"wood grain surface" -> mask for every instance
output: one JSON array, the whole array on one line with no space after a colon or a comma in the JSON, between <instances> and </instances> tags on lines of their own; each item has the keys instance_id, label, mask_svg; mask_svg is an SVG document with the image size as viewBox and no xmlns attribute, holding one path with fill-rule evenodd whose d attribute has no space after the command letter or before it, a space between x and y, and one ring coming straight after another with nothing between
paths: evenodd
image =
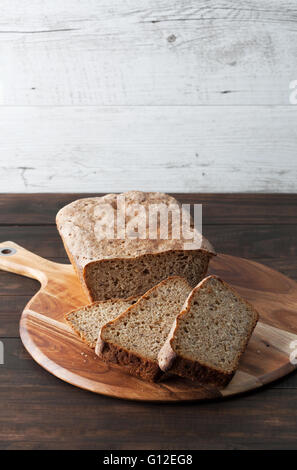
<instances>
[{"instance_id":1,"label":"wood grain surface","mask_svg":"<svg viewBox=\"0 0 297 470\"><path fill-rule=\"evenodd\" d=\"M123 2L119 0L64 0L62 5L58 0L53 0L41 8L30 0L5 0L2 5L0 45L3 53L0 57L1 79L4 86L2 104L9 105L63 105L191 105L288 105L289 81L296 78L296 34L297 10L295 0L239 0L235 3L231 0L172 0L169 6L167 0L127 0Z\"/></svg>"},{"instance_id":2,"label":"wood grain surface","mask_svg":"<svg viewBox=\"0 0 297 470\"><path fill-rule=\"evenodd\" d=\"M39 288L38 281L11 273L0 271L0 340L4 344L5 362L0 367L0 449L194 449L297 449L297 376L296 372L249 393L223 400L175 403L163 405L119 400L87 392L57 379L38 365L25 350L18 335L19 315ZM297 254L296 247L297 225L297 195L237 194L220 195L188 194L179 196L180 202L204 203L204 231L219 251L255 260L281 272L297 280ZM29 250L59 263L68 262L60 240L54 234L54 215L61 206L82 196L78 194L59 194L33 195L1 194L0 199L0 226L1 240L12 239Z\"/></svg>"},{"instance_id":3,"label":"wood grain surface","mask_svg":"<svg viewBox=\"0 0 297 470\"><path fill-rule=\"evenodd\" d=\"M88 346L84 344L64 321L64 315L71 310L87 304L88 300L83 292L77 276L71 265L55 263L35 255L10 241L0 243L0 269L12 272L39 280L41 288L25 307L20 322L20 333L23 344L34 359L48 371L63 380L84 389L102 394L125 399L162 402L192 400L224 397L254 389L279 378L292 371L294 367L290 361L291 345L295 341L297 346L297 284L279 273L258 263L227 255L219 255L211 261L209 272L219 275L237 289L245 299L251 302L260 313L260 320L255 330L235 376L227 387L220 390L210 386L203 386L181 379L174 378L155 384L145 382L128 374L119 367L103 363Z\"/></svg>"},{"instance_id":4,"label":"wood grain surface","mask_svg":"<svg viewBox=\"0 0 297 470\"><path fill-rule=\"evenodd\" d=\"M261 106L214 106L176 106L46 107L0 107L0 133L6 136L5 143L0 144L0 166L2 173L2 191L9 192L13 187L15 192L70 192L74 190L84 192L119 192L137 188L146 191L183 192L224 192L229 191L295 192L297 168L295 153L297 135L296 124L297 107L292 105L279 107ZM28 137L34 128L34 139Z\"/></svg>"},{"instance_id":5,"label":"wood grain surface","mask_svg":"<svg viewBox=\"0 0 297 470\"><path fill-rule=\"evenodd\" d=\"M0 49L0 133L7 137L0 142L1 191L28 192L118 191L132 189L190 192L296 192L296 107L290 98L296 91L297 9L295 0L199 0L172 0L169 5L167 0L101 0L52 0L43 4L37 0L3 0L1 4Z\"/></svg>"}]
</instances>

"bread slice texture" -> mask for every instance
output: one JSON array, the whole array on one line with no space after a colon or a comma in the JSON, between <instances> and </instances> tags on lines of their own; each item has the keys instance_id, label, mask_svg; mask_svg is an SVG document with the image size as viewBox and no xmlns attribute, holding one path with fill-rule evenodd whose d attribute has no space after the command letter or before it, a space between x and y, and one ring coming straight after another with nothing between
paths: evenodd
<instances>
[{"instance_id":1,"label":"bread slice texture","mask_svg":"<svg viewBox=\"0 0 297 470\"><path fill-rule=\"evenodd\" d=\"M96 344L101 327L106 323L114 319L126 310L138 300L136 296L129 299L112 299L100 302L98 301L67 313L65 316L66 321L78 336L92 348L94 349Z\"/></svg>"},{"instance_id":2,"label":"bread slice texture","mask_svg":"<svg viewBox=\"0 0 297 470\"><path fill-rule=\"evenodd\" d=\"M95 350L99 357L108 362L113 362L125 367L130 373L148 381L157 381L162 375L158 362L158 354L168 335L173 322L180 311L187 297L191 291L191 287L186 280L180 277L174 276L162 281L147 292L132 306L116 319L103 326L100 333Z\"/></svg>"},{"instance_id":3,"label":"bread slice texture","mask_svg":"<svg viewBox=\"0 0 297 470\"><path fill-rule=\"evenodd\" d=\"M197 285L188 298L184 308L177 317L166 341L159 353L158 358L159 365L161 370L204 383L209 383L223 388L229 383L238 367L240 359L246 348L249 340L258 320L259 316L256 310L225 282L216 276L208 276Z\"/></svg>"},{"instance_id":4,"label":"bread slice texture","mask_svg":"<svg viewBox=\"0 0 297 470\"><path fill-rule=\"evenodd\" d=\"M120 195L111 194L101 197L79 199L64 207L59 211L56 218L57 226L69 258L75 269L87 294L91 301L104 300L111 298L127 298L133 296L139 296L164 279L174 275L185 277L193 288L206 274L210 258L215 254L213 247L201 234L196 231L197 239L194 249L187 243L188 239L184 237L181 222L179 228L182 235L179 239L174 237L172 220L170 216L172 207L180 208L178 201L171 196L161 193L131 191ZM160 204L167 209L169 214L168 223L168 239L161 237L159 224L157 228L157 238L151 238L148 223L151 206ZM108 232L104 233L101 225L103 221L106 227L112 227L117 229L116 218L121 205L119 201L125 201L126 217L125 221L127 230L124 239L117 238L118 232L114 232L114 238L110 239ZM133 227L137 221L143 221L145 229L144 238L130 237L128 227ZM135 215L133 209L136 204L145 211L140 215ZM106 210L107 205L113 212Z\"/></svg>"}]
</instances>

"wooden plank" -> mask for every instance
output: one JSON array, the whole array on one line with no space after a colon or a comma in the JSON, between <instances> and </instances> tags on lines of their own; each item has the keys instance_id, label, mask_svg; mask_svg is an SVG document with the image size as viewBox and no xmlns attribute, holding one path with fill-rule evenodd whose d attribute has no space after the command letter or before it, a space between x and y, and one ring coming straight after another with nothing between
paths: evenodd
<instances>
[{"instance_id":1,"label":"wooden plank","mask_svg":"<svg viewBox=\"0 0 297 470\"><path fill-rule=\"evenodd\" d=\"M12 105L157 105L173 105L287 104L289 100L289 82L296 78L295 60L296 56L297 18L296 1L262 0L255 1L241 0L235 3L230 0L172 1L169 6L166 0L157 1L143 0L140 7L138 0L89 1L67 0L62 3L54 0L38 9L31 0L5 0L1 14L0 45L0 62L3 104Z\"/></svg>"},{"instance_id":2,"label":"wooden plank","mask_svg":"<svg viewBox=\"0 0 297 470\"><path fill-rule=\"evenodd\" d=\"M251 225L256 224L297 224L297 194L241 194L223 194L181 195L181 202L189 200L190 203L199 202L203 203L203 224L247 224Z\"/></svg>"},{"instance_id":3,"label":"wooden plank","mask_svg":"<svg viewBox=\"0 0 297 470\"><path fill-rule=\"evenodd\" d=\"M218 232L218 227L214 225L204 225L203 230L204 235L210 239L219 253L226 253L241 257L254 259L261 258L274 258L291 257L292 260L297 258L297 249L296 245L297 227L294 225L255 225L251 227L250 225L221 225Z\"/></svg>"},{"instance_id":4,"label":"wooden plank","mask_svg":"<svg viewBox=\"0 0 297 470\"><path fill-rule=\"evenodd\" d=\"M56 214L60 208L76 199L76 195L72 194L44 194L40 193L34 194L19 194L9 193L7 194L0 194L0 225L44 225L55 224L55 218ZM79 197L87 197L88 194L84 195L79 195Z\"/></svg>"},{"instance_id":5,"label":"wooden plank","mask_svg":"<svg viewBox=\"0 0 297 470\"><path fill-rule=\"evenodd\" d=\"M67 255L64 249L62 241L55 226L54 225L48 226L40 226L2 226L0 229L1 243L5 241L13 241L27 249L43 257L50 259L58 259L62 258L67 259Z\"/></svg>"},{"instance_id":6,"label":"wooden plank","mask_svg":"<svg viewBox=\"0 0 297 470\"><path fill-rule=\"evenodd\" d=\"M297 273L296 266L297 264L295 259L289 256L288 257L284 257L280 258L276 257L257 258L253 260L256 261L269 267L278 271L296 281L297 281Z\"/></svg>"},{"instance_id":7,"label":"wooden plank","mask_svg":"<svg viewBox=\"0 0 297 470\"><path fill-rule=\"evenodd\" d=\"M31 297L30 293L29 295L1 295L0 310L0 337L19 337L19 322L21 314L26 305L29 301Z\"/></svg>"},{"instance_id":8,"label":"wooden plank","mask_svg":"<svg viewBox=\"0 0 297 470\"><path fill-rule=\"evenodd\" d=\"M218 448L231 449L289 449L296 448L296 435L297 401L295 389L266 389L242 396L238 399L226 400L221 402L195 403L179 406L171 404L164 406L117 400L84 392L58 380L43 370L29 358L18 340L8 340L4 342L7 362L0 367L0 413L1 417L0 444L1 449L130 449L214 449ZM83 420L81 413L84 409Z\"/></svg>"},{"instance_id":9,"label":"wooden plank","mask_svg":"<svg viewBox=\"0 0 297 470\"><path fill-rule=\"evenodd\" d=\"M0 145L2 181L1 192L73 192L74 187L81 192L108 192L134 189L182 192L245 192L249 191L280 192L296 192L297 169L296 150L296 107L215 107L81 107L77 108L61 107L32 108L2 107L0 109L0 133L5 136Z\"/></svg>"},{"instance_id":10,"label":"wooden plank","mask_svg":"<svg viewBox=\"0 0 297 470\"><path fill-rule=\"evenodd\" d=\"M170 193L184 204L191 204L198 203L203 204L203 224L262 224L297 224L297 194L218 194ZM55 224L55 216L59 209L65 205L77 199L86 197L99 196L104 194L93 193L45 194L40 193L34 194L9 194L0 194L0 225L44 225Z\"/></svg>"},{"instance_id":11,"label":"wooden plank","mask_svg":"<svg viewBox=\"0 0 297 470\"><path fill-rule=\"evenodd\" d=\"M11 273L6 273L0 270L0 286L1 296L28 296L32 297L38 290L41 285L35 280Z\"/></svg>"}]
</instances>

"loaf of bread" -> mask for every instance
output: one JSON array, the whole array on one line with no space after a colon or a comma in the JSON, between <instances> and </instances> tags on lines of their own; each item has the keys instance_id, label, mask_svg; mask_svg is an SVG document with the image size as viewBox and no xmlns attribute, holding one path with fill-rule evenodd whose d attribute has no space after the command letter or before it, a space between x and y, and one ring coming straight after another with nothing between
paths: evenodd
<instances>
[{"instance_id":1,"label":"loaf of bread","mask_svg":"<svg viewBox=\"0 0 297 470\"><path fill-rule=\"evenodd\" d=\"M246 348L247 344L259 318L257 311L243 299L226 283L214 275L203 279L192 292L188 298L183 310L177 317L166 341L159 353L158 358L159 365L161 370L204 383L210 383L223 387L227 385L233 376L238 366L240 359Z\"/></svg>"},{"instance_id":2,"label":"loaf of bread","mask_svg":"<svg viewBox=\"0 0 297 470\"><path fill-rule=\"evenodd\" d=\"M158 354L168 335L175 318L181 310L184 303L192 289L185 279L175 276L162 281L151 289L116 319L103 326L99 335L95 351L98 356L108 362L113 362L126 367L128 372L149 381L156 381L161 377L162 373L158 365Z\"/></svg>"},{"instance_id":3,"label":"loaf of bread","mask_svg":"<svg viewBox=\"0 0 297 470\"><path fill-rule=\"evenodd\" d=\"M193 288L206 274L210 258L215 253L209 242L199 234L199 243L195 243L195 248L187 249L186 245L188 240L182 236L178 239L173 237L172 220L168 224L168 239L163 239L158 228L157 238L153 239L149 235L148 228L145 224L145 238L140 238L133 231L133 224L145 216L133 213L133 209L136 204L143 208L147 216L150 206L156 204L161 204L169 209L172 205L177 206L178 202L173 197L160 193L145 193L137 191L132 191L121 195L109 194L103 197L86 198L75 201L61 209L57 215L57 226L70 260L76 270L91 301L139 296L164 279L173 275L179 275L186 278ZM111 238L108 229L115 227L114 215L107 210L106 206L118 209L119 196L124 200L126 211L125 223L132 235L123 239L117 237ZM143 223L147 224L148 216Z\"/></svg>"},{"instance_id":4,"label":"loaf of bread","mask_svg":"<svg viewBox=\"0 0 297 470\"><path fill-rule=\"evenodd\" d=\"M67 313L65 316L66 321L78 336L92 348L95 348L100 330L103 325L117 317L137 301L138 297L133 297L129 299L112 299L105 301L98 301Z\"/></svg>"}]
</instances>

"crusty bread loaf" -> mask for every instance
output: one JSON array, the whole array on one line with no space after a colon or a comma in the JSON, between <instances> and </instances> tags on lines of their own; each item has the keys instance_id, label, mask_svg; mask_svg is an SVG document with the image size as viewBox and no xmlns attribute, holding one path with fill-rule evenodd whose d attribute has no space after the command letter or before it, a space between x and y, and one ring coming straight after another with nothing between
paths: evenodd
<instances>
[{"instance_id":1,"label":"crusty bread loaf","mask_svg":"<svg viewBox=\"0 0 297 470\"><path fill-rule=\"evenodd\" d=\"M162 374L158 365L158 354L168 335L173 322L192 289L185 279L175 276L162 281L147 292L132 306L116 319L103 326L99 335L95 351L103 360L113 362L126 367L130 373L149 381L156 381Z\"/></svg>"},{"instance_id":2,"label":"crusty bread loaf","mask_svg":"<svg viewBox=\"0 0 297 470\"><path fill-rule=\"evenodd\" d=\"M132 233L133 223L143 219L148 223L148 213L153 204L161 204L170 211L172 206L178 206L178 202L173 197L160 193L145 193L137 191L132 191L121 195L109 194L103 197L86 198L75 201L61 209L57 215L57 226L70 260L76 270L91 301L113 298L124 298L141 295L162 280L173 275L179 275L186 278L193 288L204 277L207 270L210 257L214 254L213 248L200 234L193 250L185 247L188 240L183 236L179 239L173 237L172 221L169 217L168 230L168 239L163 239L158 226L156 240L149 236L149 226L145 225L145 238L126 236L123 240L115 237L111 240L107 230L104 234L101 227L117 227L113 216L106 208L107 204L115 210L118 208L118 195L124 200L126 209L126 225ZM133 209L136 203L144 209L146 215L134 214Z\"/></svg>"},{"instance_id":3,"label":"crusty bread loaf","mask_svg":"<svg viewBox=\"0 0 297 470\"><path fill-rule=\"evenodd\" d=\"M205 383L211 383L222 387L226 386L233 376L238 366L239 361L245 349L258 320L258 312L244 300L226 283L214 275L203 279L192 292L188 298L183 310L177 317L166 341L159 353L158 358L160 369L165 371Z\"/></svg>"},{"instance_id":4,"label":"crusty bread loaf","mask_svg":"<svg viewBox=\"0 0 297 470\"><path fill-rule=\"evenodd\" d=\"M65 320L78 335L84 341L92 348L95 348L97 340L101 327L106 323L114 319L126 310L138 300L137 296L129 299L112 299L105 301L92 303L70 312L65 315Z\"/></svg>"}]
</instances>

